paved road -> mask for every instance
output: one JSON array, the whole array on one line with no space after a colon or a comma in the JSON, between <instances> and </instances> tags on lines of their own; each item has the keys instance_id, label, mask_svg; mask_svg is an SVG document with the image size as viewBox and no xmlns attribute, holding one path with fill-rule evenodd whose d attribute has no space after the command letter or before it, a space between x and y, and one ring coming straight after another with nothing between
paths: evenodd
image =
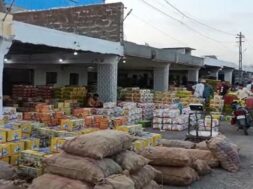
<instances>
[{"instance_id":1,"label":"paved road","mask_svg":"<svg viewBox=\"0 0 253 189\"><path fill-rule=\"evenodd\" d=\"M225 171L221 169L216 169L209 175L203 177L198 181L194 183L188 187L176 187L164 186L163 189L253 189L253 128L249 130L249 136L244 136L241 131L237 131L235 127L231 126L228 124L222 123L220 131L229 138L236 144L240 147L241 168L238 173L230 173ZM171 139L184 139L185 135L185 132L163 132L162 134L164 138Z\"/></svg>"}]
</instances>

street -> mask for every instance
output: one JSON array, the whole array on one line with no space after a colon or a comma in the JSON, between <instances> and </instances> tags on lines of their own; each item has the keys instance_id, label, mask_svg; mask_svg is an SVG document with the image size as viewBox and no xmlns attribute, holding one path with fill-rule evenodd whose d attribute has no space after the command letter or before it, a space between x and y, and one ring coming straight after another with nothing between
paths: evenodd
<instances>
[{"instance_id":1,"label":"street","mask_svg":"<svg viewBox=\"0 0 253 189\"><path fill-rule=\"evenodd\" d=\"M241 170L237 173L230 173L225 171L221 169L216 169L209 175L203 177L198 181L194 183L188 187L178 187L164 186L163 189L252 189L253 187L253 133L253 129L249 129L249 136L244 136L242 131L238 131L235 127L231 126L227 123L222 123L220 129L221 133L225 135L229 138L236 144L239 146L240 150L241 166ZM162 137L169 139L184 139L186 132L164 132Z\"/></svg>"}]
</instances>

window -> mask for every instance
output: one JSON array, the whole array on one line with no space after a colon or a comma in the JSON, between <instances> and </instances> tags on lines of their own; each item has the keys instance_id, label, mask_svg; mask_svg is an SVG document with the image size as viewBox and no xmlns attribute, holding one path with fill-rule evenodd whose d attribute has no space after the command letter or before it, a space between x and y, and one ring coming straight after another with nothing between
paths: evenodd
<instances>
[{"instance_id":1,"label":"window","mask_svg":"<svg viewBox=\"0 0 253 189\"><path fill-rule=\"evenodd\" d=\"M47 85L56 84L57 82L57 72L47 72L46 75L46 83Z\"/></svg>"},{"instance_id":2,"label":"window","mask_svg":"<svg viewBox=\"0 0 253 189\"><path fill-rule=\"evenodd\" d=\"M72 85L78 85L79 83L79 74L75 73L70 73L70 79L69 84Z\"/></svg>"}]
</instances>

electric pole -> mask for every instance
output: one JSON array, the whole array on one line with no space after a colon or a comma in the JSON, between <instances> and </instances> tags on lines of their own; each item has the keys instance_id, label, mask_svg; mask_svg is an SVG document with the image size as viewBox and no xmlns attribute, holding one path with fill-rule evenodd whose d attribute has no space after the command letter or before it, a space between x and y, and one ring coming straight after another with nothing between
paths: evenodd
<instances>
[{"instance_id":1,"label":"electric pole","mask_svg":"<svg viewBox=\"0 0 253 189\"><path fill-rule=\"evenodd\" d=\"M242 43L244 42L243 40L245 37L240 31L239 35L238 33L236 38L240 41L236 41L239 43L239 79L240 83L243 83L243 64L242 59L243 61L242 57L243 59L242 54Z\"/></svg>"}]
</instances>

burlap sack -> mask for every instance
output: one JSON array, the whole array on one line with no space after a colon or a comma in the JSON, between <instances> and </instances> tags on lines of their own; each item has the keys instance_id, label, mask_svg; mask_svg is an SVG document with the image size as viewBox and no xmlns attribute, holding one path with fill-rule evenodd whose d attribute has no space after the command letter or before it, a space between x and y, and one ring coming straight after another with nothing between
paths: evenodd
<instances>
[{"instance_id":1,"label":"burlap sack","mask_svg":"<svg viewBox=\"0 0 253 189\"><path fill-rule=\"evenodd\" d=\"M58 176L49 174L44 174L44 175L33 180L33 182L29 189L92 189L92 187L80 181Z\"/></svg>"},{"instance_id":2,"label":"burlap sack","mask_svg":"<svg viewBox=\"0 0 253 189\"><path fill-rule=\"evenodd\" d=\"M51 157L44 160L45 170L46 172L66 177L91 183L96 184L101 182L107 177L114 174L118 174L122 172L122 170L120 166L115 162L111 159L106 158L102 160L96 160L89 158L85 158L71 155L64 153L57 155Z\"/></svg>"},{"instance_id":3,"label":"burlap sack","mask_svg":"<svg viewBox=\"0 0 253 189\"><path fill-rule=\"evenodd\" d=\"M209 150L207 145L206 141L202 141L202 142L196 144L195 148L201 150Z\"/></svg>"},{"instance_id":4,"label":"burlap sack","mask_svg":"<svg viewBox=\"0 0 253 189\"><path fill-rule=\"evenodd\" d=\"M157 175L155 179L159 184L171 185L180 186L186 186L191 184L199 179L199 177L196 171L193 169L189 167L184 167L180 168L176 167L166 167L154 166L154 168L161 172Z\"/></svg>"},{"instance_id":5,"label":"burlap sack","mask_svg":"<svg viewBox=\"0 0 253 189\"><path fill-rule=\"evenodd\" d=\"M133 137L128 134L124 132L109 130L105 130L103 131L99 131L92 133L80 136L77 137L71 140L65 142L63 146L63 150L68 153L84 157L88 157L97 159L101 159L110 156L114 155L130 148L132 145Z\"/></svg>"},{"instance_id":6,"label":"burlap sack","mask_svg":"<svg viewBox=\"0 0 253 189\"><path fill-rule=\"evenodd\" d=\"M135 189L135 186L133 181L128 177L124 175L113 175L105 179L105 182L101 184L95 186L94 189Z\"/></svg>"},{"instance_id":7,"label":"burlap sack","mask_svg":"<svg viewBox=\"0 0 253 189\"><path fill-rule=\"evenodd\" d=\"M197 160L192 164L192 168L196 171L197 171L197 173L201 176L207 175L207 174L211 173L212 170L206 161L202 160Z\"/></svg>"},{"instance_id":8,"label":"burlap sack","mask_svg":"<svg viewBox=\"0 0 253 189\"><path fill-rule=\"evenodd\" d=\"M180 140L173 140L161 139L158 141L159 145L166 147L170 147L179 148L191 149L195 147L195 144L193 142Z\"/></svg>"},{"instance_id":9,"label":"burlap sack","mask_svg":"<svg viewBox=\"0 0 253 189\"><path fill-rule=\"evenodd\" d=\"M13 179L17 176L16 171L16 169L12 166L5 162L1 161L0 162L0 179L8 180L12 180Z\"/></svg>"},{"instance_id":10,"label":"burlap sack","mask_svg":"<svg viewBox=\"0 0 253 189\"><path fill-rule=\"evenodd\" d=\"M135 189L142 189L142 188L150 183L150 181L154 180L154 179L158 173L157 170L156 170L152 167L149 165L147 165L145 166L137 172L131 175L130 176L130 177L133 181L135 184Z\"/></svg>"},{"instance_id":11,"label":"burlap sack","mask_svg":"<svg viewBox=\"0 0 253 189\"><path fill-rule=\"evenodd\" d=\"M121 169L127 170L131 173L135 172L139 170L149 163L149 160L140 155L139 155L132 151L124 151L114 157L115 161L123 168Z\"/></svg>"},{"instance_id":12,"label":"burlap sack","mask_svg":"<svg viewBox=\"0 0 253 189\"><path fill-rule=\"evenodd\" d=\"M195 162L197 160L205 160L208 164L210 167L214 168L219 166L219 161L210 150L206 150L192 149L184 149L188 156L192 161L193 162Z\"/></svg>"},{"instance_id":13,"label":"burlap sack","mask_svg":"<svg viewBox=\"0 0 253 189\"><path fill-rule=\"evenodd\" d=\"M188 156L188 154L184 151L187 149L176 148L158 147L151 147L144 149L142 153L140 154L142 155L148 159L150 160L150 164L152 165L171 166L182 167L187 166L191 164L191 160Z\"/></svg>"},{"instance_id":14,"label":"burlap sack","mask_svg":"<svg viewBox=\"0 0 253 189\"><path fill-rule=\"evenodd\" d=\"M143 189L160 189L161 188L153 179L149 184L143 187Z\"/></svg>"},{"instance_id":15,"label":"burlap sack","mask_svg":"<svg viewBox=\"0 0 253 189\"><path fill-rule=\"evenodd\" d=\"M230 143L230 141L225 138L221 137L215 137L208 141L208 144L207 142L208 147L212 152L219 160L221 164L222 168L230 172L235 172L239 171L240 167L240 160L238 152L234 147L232 143Z\"/></svg>"}]
</instances>

